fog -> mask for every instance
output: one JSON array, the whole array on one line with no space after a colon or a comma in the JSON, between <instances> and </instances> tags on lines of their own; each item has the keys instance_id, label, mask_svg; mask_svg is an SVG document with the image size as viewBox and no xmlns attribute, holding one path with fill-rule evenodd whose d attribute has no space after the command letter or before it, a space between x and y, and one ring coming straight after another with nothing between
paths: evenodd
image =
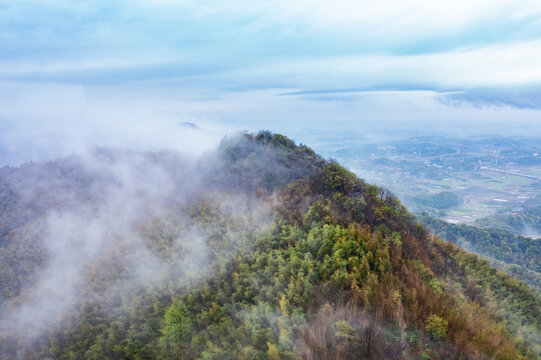
<instances>
[{"instance_id":1,"label":"fog","mask_svg":"<svg viewBox=\"0 0 541 360\"><path fill-rule=\"evenodd\" d=\"M0 0L0 269L0 359L5 348L21 357L42 340L52 349L66 331L84 325L80 318L117 320L156 295L164 307L215 274L236 253L250 250L255 238L272 224L279 196L272 191L301 176L305 169L284 168L270 150L264 149L247 164L225 164L223 147L240 133L267 130L284 135L326 157L347 149L356 156L371 157L355 150L361 144L381 144L418 135L460 137L499 135L510 137L533 137L541 135L541 8L539 1L463 0L436 5L426 0L395 1L291 1L235 2L179 0L94 1L72 2L61 0ZM329 323L303 323L308 331L303 339L288 334L300 349L319 346L336 321L352 320L355 333L369 341L383 331L375 314L348 314L346 308L321 304ZM237 320L249 322L261 316L277 330L280 321L296 321L292 316L256 307L237 312ZM378 185L384 185L384 175L346 158L339 160ZM396 315L404 344L406 321L401 307ZM524 224L525 234L538 237L540 233ZM420 179L410 171L404 179Z\"/></svg>"},{"instance_id":2,"label":"fog","mask_svg":"<svg viewBox=\"0 0 541 360\"><path fill-rule=\"evenodd\" d=\"M112 86L60 84L19 84L3 85L3 95L0 101L0 165L15 165L32 161L50 160L58 157L87 151L95 146L117 146L143 150L173 149L184 153L197 154L211 149L224 135L243 130L257 131L264 129L286 134L299 142L310 144L317 151L324 150L311 143L310 130L356 133L365 136L377 132L386 139L396 130L429 134L443 134L461 136L501 134L505 135L522 136L541 133L538 109L511 107L461 101L457 94L447 95L429 91L341 91L322 91L315 93L296 92L291 89L243 89L223 91L197 86L191 88L169 84L159 84L150 82L126 86Z\"/></svg>"},{"instance_id":3,"label":"fog","mask_svg":"<svg viewBox=\"0 0 541 360\"><path fill-rule=\"evenodd\" d=\"M22 259L17 260L33 269L30 273L8 281L20 281L20 292L0 304L0 337L18 341L20 354L37 339L62 327L75 325L83 304L98 303L105 316L116 317L131 303L135 294L152 289L172 289L177 295L203 278L212 276L210 265L214 256L228 257L242 246L243 237L256 229L261 232L271 221L272 209L254 196L235 188L228 176L219 176L221 167L216 143L213 150L202 151L211 146L206 132L187 124L181 124L192 138L186 139L191 144L202 144L199 154L177 150L146 152L116 148L99 148L50 163L28 164L16 169L5 169L0 176L19 202L21 213L27 221L22 227L7 223L14 228L6 235L5 244L11 247L27 243L32 246L20 249ZM236 225L228 225L227 233L220 233L220 224L200 222L190 211L200 205L211 206L216 212ZM26 261L26 253L37 253L42 262ZM215 248L209 248L212 237Z\"/></svg>"}]
</instances>

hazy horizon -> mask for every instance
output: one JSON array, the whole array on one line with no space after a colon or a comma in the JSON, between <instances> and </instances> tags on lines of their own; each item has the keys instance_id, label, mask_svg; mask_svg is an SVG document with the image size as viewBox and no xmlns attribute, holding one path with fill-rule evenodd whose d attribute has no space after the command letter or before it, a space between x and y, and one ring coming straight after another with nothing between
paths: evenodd
<instances>
[{"instance_id":1,"label":"hazy horizon","mask_svg":"<svg viewBox=\"0 0 541 360\"><path fill-rule=\"evenodd\" d=\"M302 129L362 131L377 129L394 129L464 135L499 134L519 136L541 134L541 5L536 1L462 1L436 5L429 1L369 1L362 4L348 0L335 2L277 1L221 3L216 1L160 0L71 2L56 0L1 1L0 6L1 27L0 48L0 149L4 149L0 164L16 163L64 155L94 146L123 146L139 148L174 147L189 136L176 135L175 123L192 122L207 130L205 140L215 142L225 134L242 130L257 131L263 129L284 133L303 143Z\"/></svg>"}]
</instances>

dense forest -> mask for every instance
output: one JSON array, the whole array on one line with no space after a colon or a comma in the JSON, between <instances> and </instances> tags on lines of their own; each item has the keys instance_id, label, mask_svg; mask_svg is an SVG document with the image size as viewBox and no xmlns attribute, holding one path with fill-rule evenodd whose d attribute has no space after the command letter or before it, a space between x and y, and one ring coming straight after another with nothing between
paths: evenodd
<instances>
[{"instance_id":1,"label":"dense forest","mask_svg":"<svg viewBox=\"0 0 541 360\"><path fill-rule=\"evenodd\" d=\"M299 146L282 135L262 132L225 139L217 151L194 161L168 152L148 153L102 149L90 155L0 170L0 261L3 265L0 280L0 358L5 359L364 359L535 359L541 355L541 297L527 286L452 243L430 234L387 190L366 183L334 161L326 161L304 145ZM498 254L537 272L538 261L527 258L530 245L515 237L509 244L509 254Z\"/></svg>"},{"instance_id":2,"label":"dense forest","mask_svg":"<svg viewBox=\"0 0 541 360\"><path fill-rule=\"evenodd\" d=\"M525 237L497 228L482 228L464 224L451 224L444 221L430 217L426 213L418 216L419 221L439 236L447 240L459 245L463 248L486 257L490 259L495 260L493 264L509 273L512 276L526 282L537 290L541 290L541 239L536 239Z\"/></svg>"},{"instance_id":3,"label":"dense forest","mask_svg":"<svg viewBox=\"0 0 541 360\"><path fill-rule=\"evenodd\" d=\"M483 227L493 227L520 234L524 234L537 237L541 234L541 206L527 206L523 208L515 210L511 209L504 212L495 214L485 218L479 219L476 221L476 225Z\"/></svg>"}]
</instances>

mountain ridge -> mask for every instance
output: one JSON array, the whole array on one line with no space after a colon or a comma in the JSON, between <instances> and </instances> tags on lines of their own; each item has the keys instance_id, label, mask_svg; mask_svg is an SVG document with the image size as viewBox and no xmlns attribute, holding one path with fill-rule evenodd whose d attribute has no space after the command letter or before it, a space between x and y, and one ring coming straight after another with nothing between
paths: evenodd
<instances>
[{"instance_id":1,"label":"mountain ridge","mask_svg":"<svg viewBox=\"0 0 541 360\"><path fill-rule=\"evenodd\" d=\"M113 185L102 179L87 189L99 189L103 181L108 187L94 199L98 207L104 197L115 211L91 223L105 226L121 207L106 198L121 191L119 201L142 196L133 206L142 211L122 225L113 242L104 234L103 252L87 260L81 274L89 296L71 304L68 319L51 325L28 345L21 346L21 340L8 334L19 323L2 324L0 354L7 358L200 358L204 359L265 358L346 359L351 358L514 359L539 357L540 299L528 287L491 267L487 262L429 234L391 193L361 180L334 161L326 161L304 145L298 146L284 135L262 132L224 139L217 153L192 165L172 156L162 163L160 155L142 155L112 168L97 166L89 169L109 169ZM31 221L3 233L3 261L33 239L27 237ZM17 313L25 302L27 289L8 289L18 281L2 283L3 312ZM0 198L7 215L24 205L11 206L8 183ZM111 253L123 256L140 247L145 250L133 263L116 260ZM137 182L156 180L161 193ZM156 270L140 275L139 261ZM43 213L36 217L51 224L45 203ZM156 209L145 208L156 201L161 205ZM150 168L154 178L142 175ZM132 185L133 175L142 176ZM158 282L152 278L163 272ZM178 170L169 176L171 166ZM127 180L119 177L127 171Z\"/></svg>"}]
</instances>

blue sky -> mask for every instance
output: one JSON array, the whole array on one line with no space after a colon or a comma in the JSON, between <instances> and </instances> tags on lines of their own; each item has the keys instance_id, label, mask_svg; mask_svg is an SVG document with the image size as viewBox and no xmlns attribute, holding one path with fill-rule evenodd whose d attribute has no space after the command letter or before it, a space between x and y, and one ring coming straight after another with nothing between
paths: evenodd
<instances>
[{"instance_id":1,"label":"blue sky","mask_svg":"<svg viewBox=\"0 0 541 360\"><path fill-rule=\"evenodd\" d=\"M216 0L142 0L122 1L0 0L0 125L4 147L17 147L23 136L30 138L46 133L64 133L73 144L94 142L105 137L114 142L127 127L140 129L140 133L129 137L133 142L142 141L148 132L144 126L189 121L204 124L211 129L264 128L285 132L308 128L359 128L371 126L429 127L449 131L468 128L472 131L503 129L510 123L516 133L538 131L541 117L541 2L537 0L463 0L440 2L429 0L333 0L220 1Z\"/></svg>"}]
</instances>

